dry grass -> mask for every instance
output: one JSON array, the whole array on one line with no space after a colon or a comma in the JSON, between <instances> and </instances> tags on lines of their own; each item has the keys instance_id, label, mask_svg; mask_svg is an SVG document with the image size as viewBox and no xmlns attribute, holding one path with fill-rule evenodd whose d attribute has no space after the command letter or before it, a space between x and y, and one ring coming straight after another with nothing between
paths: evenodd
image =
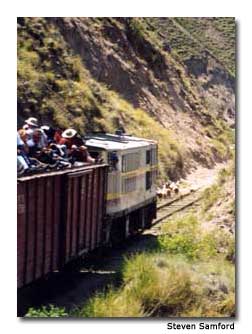
<instances>
[{"instance_id":1,"label":"dry grass","mask_svg":"<svg viewBox=\"0 0 252 334\"><path fill-rule=\"evenodd\" d=\"M188 316L200 317L211 316L230 316L234 311L234 285L233 280L234 274L233 267L228 263L222 260L196 263L189 262L180 256L169 256L165 253L153 253L151 254L140 254L130 259L126 260L123 272L123 284L121 288L117 289L111 287L104 293L97 294L88 301L81 310L75 312L75 316L86 317L147 317Z\"/></svg>"}]
</instances>

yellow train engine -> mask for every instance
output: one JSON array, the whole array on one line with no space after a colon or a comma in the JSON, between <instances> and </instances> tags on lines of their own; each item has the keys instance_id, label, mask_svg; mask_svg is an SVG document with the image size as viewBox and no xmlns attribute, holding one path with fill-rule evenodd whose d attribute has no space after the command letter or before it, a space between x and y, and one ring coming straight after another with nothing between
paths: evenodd
<instances>
[{"instance_id":1,"label":"yellow train engine","mask_svg":"<svg viewBox=\"0 0 252 334\"><path fill-rule=\"evenodd\" d=\"M111 241L116 242L136 233L151 226L151 222L156 216L156 190L157 168L158 161L157 158L157 142L153 140L144 139L123 134L115 135L103 133L94 133L86 136L86 144L91 155L96 158L99 157L105 163L109 165L107 182L106 207L106 217L104 227L104 238L107 242Z\"/></svg>"}]
</instances>

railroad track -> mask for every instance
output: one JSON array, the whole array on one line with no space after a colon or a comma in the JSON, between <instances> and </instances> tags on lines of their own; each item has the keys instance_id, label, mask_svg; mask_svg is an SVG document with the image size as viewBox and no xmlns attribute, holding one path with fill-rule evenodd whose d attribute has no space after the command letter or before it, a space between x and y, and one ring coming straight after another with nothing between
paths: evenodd
<instances>
[{"instance_id":1,"label":"railroad track","mask_svg":"<svg viewBox=\"0 0 252 334\"><path fill-rule=\"evenodd\" d=\"M165 219L176 213L194 205L202 198L202 193L200 188L196 190L177 197L174 199L158 205L157 210L157 217L152 224L153 227Z\"/></svg>"}]
</instances>

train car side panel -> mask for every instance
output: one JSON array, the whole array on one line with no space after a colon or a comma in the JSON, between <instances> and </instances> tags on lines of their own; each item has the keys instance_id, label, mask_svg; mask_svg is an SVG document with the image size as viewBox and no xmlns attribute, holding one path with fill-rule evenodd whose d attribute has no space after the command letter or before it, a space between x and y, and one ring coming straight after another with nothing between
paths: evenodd
<instances>
[{"instance_id":1,"label":"train car side panel","mask_svg":"<svg viewBox=\"0 0 252 334\"><path fill-rule=\"evenodd\" d=\"M59 266L59 251L61 220L61 215L62 187L62 180L61 176L55 176L54 181L54 191L53 196L54 210L53 215L54 213L53 220L53 236L51 240L52 242L52 257L51 262L52 270L58 270Z\"/></svg>"},{"instance_id":2,"label":"train car side panel","mask_svg":"<svg viewBox=\"0 0 252 334\"><path fill-rule=\"evenodd\" d=\"M26 209L27 205L26 200L26 185L23 183L18 183L17 188L17 223L18 221L17 228L17 286L20 287L24 284L24 279L26 260Z\"/></svg>"},{"instance_id":3,"label":"train car side panel","mask_svg":"<svg viewBox=\"0 0 252 334\"><path fill-rule=\"evenodd\" d=\"M46 185L46 200L45 198L46 204L46 208L45 223L44 248L45 246L44 254L45 258L44 263L44 274L45 274L51 271L51 267L52 245L52 236L54 223L53 218L54 218L53 213L54 209L53 196L54 189L53 186L53 180L51 177L47 177L45 181L46 182L45 187Z\"/></svg>"},{"instance_id":4,"label":"train car side panel","mask_svg":"<svg viewBox=\"0 0 252 334\"><path fill-rule=\"evenodd\" d=\"M101 177L100 175L106 173L106 168L102 166L97 166L92 168L83 170L76 173L72 172L67 175L66 188L66 203L62 204L67 206L65 224L65 246L64 263L66 263L70 260L75 258L81 254L92 250L101 243L100 232L97 238L98 229L102 230L103 214L103 205L99 205L100 198L104 199L105 188L104 187L104 183L99 181Z\"/></svg>"},{"instance_id":5,"label":"train car side panel","mask_svg":"<svg viewBox=\"0 0 252 334\"><path fill-rule=\"evenodd\" d=\"M90 248L91 250L95 248L96 244L96 238L97 220L97 213L99 197L98 194L98 190L97 188L99 187L98 180L98 172L96 169L93 174L92 195L92 216L90 233L91 235L91 243Z\"/></svg>"},{"instance_id":6,"label":"train car side panel","mask_svg":"<svg viewBox=\"0 0 252 334\"><path fill-rule=\"evenodd\" d=\"M26 228L26 233L27 237L26 244L27 249L26 250L27 254L26 258L25 279L25 283L33 282L35 274L34 271L36 262L36 256L35 252L36 246L36 227L37 223L36 218L37 203L36 194L36 180L30 180L28 185L26 189L27 189L27 210L28 216Z\"/></svg>"},{"instance_id":7,"label":"train car side panel","mask_svg":"<svg viewBox=\"0 0 252 334\"><path fill-rule=\"evenodd\" d=\"M36 264L35 279L41 277L44 271L43 269L44 263L44 247L45 219L45 212L46 212L45 208L46 202L45 187L45 183L43 178L39 178L37 182L37 191L38 189L37 195L39 199L38 203L37 214L37 232L36 253Z\"/></svg>"},{"instance_id":8,"label":"train car side panel","mask_svg":"<svg viewBox=\"0 0 252 334\"><path fill-rule=\"evenodd\" d=\"M79 210L80 219L79 220L79 225L78 244L78 253L81 250L85 249L85 233L86 213L86 198L87 180L87 176L85 173L80 179L80 202L81 204Z\"/></svg>"}]
</instances>

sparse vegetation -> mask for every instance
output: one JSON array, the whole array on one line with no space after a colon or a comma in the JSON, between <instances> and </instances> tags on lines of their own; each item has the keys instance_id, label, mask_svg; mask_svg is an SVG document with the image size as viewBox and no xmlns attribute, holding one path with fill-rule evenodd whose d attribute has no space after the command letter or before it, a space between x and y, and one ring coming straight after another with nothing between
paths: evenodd
<instances>
[{"instance_id":1,"label":"sparse vegetation","mask_svg":"<svg viewBox=\"0 0 252 334\"><path fill-rule=\"evenodd\" d=\"M224 184L228 182L228 180L234 180L234 175L235 171L234 166L234 161L232 160L229 166L226 168L221 169L219 173L217 182L210 187L205 190L203 196L202 205L202 209L203 213L207 213L209 210L217 201L219 199L225 198L225 191L226 193L225 187L223 187ZM231 201L230 205L232 213L234 214L234 201Z\"/></svg>"},{"instance_id":2,"label":"sparse vegetation","mask_svg":"<svg viewBox=\"0 0 252 334\"><path fill-rule=\"evenodd\" d=\"M167 19L161 18L150 18L149 20L161 35L163 39L164 43L169 43L173 52L178 55L181 60L185 61L193 56L204 62L205 52L208 51L222 63L225 65L231 76L235 77L235 19L230 17L200 18L171 18Z\"/></svg>"}]
</instances>

